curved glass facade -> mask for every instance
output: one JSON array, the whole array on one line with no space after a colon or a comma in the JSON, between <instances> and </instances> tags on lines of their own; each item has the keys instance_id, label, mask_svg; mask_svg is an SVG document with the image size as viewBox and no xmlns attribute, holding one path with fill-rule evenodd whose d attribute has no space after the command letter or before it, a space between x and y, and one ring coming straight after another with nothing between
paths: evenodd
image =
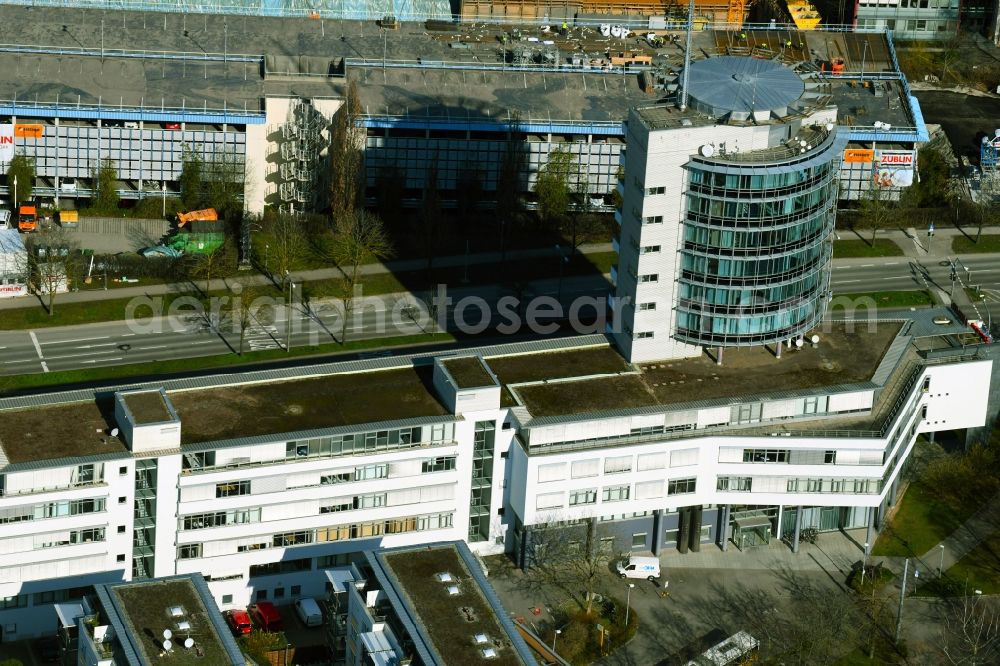
<instances>
[{"instance_id":1,"label":"curved glass facade","mask_svg":"<svg viewBox=\"0 0 1000 666\"><path fill-rule=\"evenodd\" d=\"M822 318L827 300L838 187L837 178L841 155L846 139L839 140L833 131L812 151L769 161L753 161L754 154L714 159L695 156L686 166L688 177L678 284L676 338L684 342L712 346L746 346L775 342L807 332Z\"/></svg>"}]
</instances>

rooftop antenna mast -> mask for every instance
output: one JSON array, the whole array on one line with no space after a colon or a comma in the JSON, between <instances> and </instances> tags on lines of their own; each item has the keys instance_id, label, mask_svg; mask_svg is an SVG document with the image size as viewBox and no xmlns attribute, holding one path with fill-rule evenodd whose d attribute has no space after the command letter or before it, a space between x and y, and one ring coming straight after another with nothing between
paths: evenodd
<instances>
[{"instance_id":1,"label":"rooftop antenna mast","mask_svg":"<svg viewBox=\"0 0 1000 666\"><path fill-rule=\"evenodd\" d=\"M695 0L689 0L688 18L687 23L685 50L685 56L680 103L679 107L681 111L685 111L687 106L688 91L689 71L691 60L692 36Z\"/></svg>"}]
</instances>

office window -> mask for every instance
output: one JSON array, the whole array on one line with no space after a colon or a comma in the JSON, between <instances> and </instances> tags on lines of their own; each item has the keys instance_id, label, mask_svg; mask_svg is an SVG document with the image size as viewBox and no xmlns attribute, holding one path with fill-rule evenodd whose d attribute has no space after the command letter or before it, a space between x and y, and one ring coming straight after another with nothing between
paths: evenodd
<instances>
[{"instance_id":1,"label":"office window","mask_svg":"<svg viewBox=\"0 0 1000 666\"><path fill-rule=\"evenodd\" d=\"M638 305L638 311L649 311L656 310L656 302L645 302Z\"/></svg>"},{"instance_id":2,"label":"office window","mask_svg":"<svg viewBox=\"0 0 1000 666\"><path fill-rule=\"evenodd\" d=\"M128 467L126 466L123 466L119 467L119 475L122 476L126 476L128 473Z\"/></svg>"},{"instance_id":3,"label":"office window","mask_svg":"<svg viewBox=\"0 0 1000 666\"><path fill-rule=\"evenodd\" d=\"M648 216L643 219L643 224L660 224L663 222L663 218L662 214L657 216Z\"/></svg>"},{"instance_id":4,"label":"office window","mask_svg":"<svg viewBox=\"0 0 1000 666\"><path fill-rule=\"evenodd\" d=\"M360 481L386 478L388 474L388 465L383 463L363 466L355 468L355 480Z\"/></svg>"},{"instance_id":5,"label":"office window","mask_svg":"<svg viewBox=\"0 0 1000 666\"><path fill-rule=\"evenodd\" d=\"M735 492L750 492L752 485L752 477L718 477L717 482L717 490Z\"/></svg>"},{"instance_id":6,"label":"office window","mask_svg":"<svg viewBox=\"0 0 1000 666\"><path fill-rule=\"evenodd\" d=\"M202 551L202 544L186 544L178 547L178 559L189 559L201 557Z\"/></svg>"},{"instance_id":7,"label":"office window","mask_svg":"<svg viewBox=\"0 0 1000 666\"><path fill-rule=\"evenodd\" d=\"M242 480L244 481L228 482L216 484L216 498L246 495L251 493L251 485L249 480Z\"/></svg>"},{"instance_id":8,"label":"office window","mask_svg":"<svg viewBox=\"0 0 1000 666\"><path fill-rule=\"evenodd\" d=\"M300 595L301 595L301 585L292 585L290 589L290 592L293 597Z\"/></svg>"},{"instance_id":9,"label":"office window","mask_svg":"<svg viewBox=\"0 0 1000 666\"><path fill-rule=\"evenodd\" d=\"M256 593L256 599L258 602L262 601L266 601L268 597L267 590L258 590Z\"/></svg>"},{"instance_id":10,"label":"office window","mask_svg":"<svg viewBox=\"0 0 1000 666\"><path fill-rule=\"evenodd\" d=\"M225 594L227 595L223 595L221 601L223 605L233 604L233 595L231 594Z\"/></svg>"},{"instance_id":11,"label":"office window","mask_svg":"<svg viewBox=\"0 0 1000 666\"><path fill-rule=\"evenodd\" d=\"M829 464L836 464L836 451L834 450L824 451L824 463Z\"/></svg>"},{"instance_id":12,"label":"office window","mask_svg":"<svg viewBox=\"0 0 1000 666\"><path fill-rule=\"evenodd\" d=\"M688 478L684 479L676 479L668 481L668 495L685 494L695 493L696 487L696 478Z\"/></svg>"},{"instance_id":13,"label":"office window","mask_svg":"<svg viewBox=\"0 0 1000 666\"><path fill-rule=\"evenodd\" d=\"M635 334L635 339L652 339L654 336L654 332L650 331L641 331Z\"/></svg>"},{"instance_id":14,"label":"office window","mask_svg":"<svg viewBox=\"0 0 1000 666\"><path fill-rule=\"evenodd\" d=\"M632 540L631 545L632 549L643 549L646 545L647 533L634 533L632 536Z\"/></svg>"},{"instance_id":15,"label":"office window","mask_svg":"<svg viewBox=\"0 0 1000 666\"><path fill-rule=\"evenodd\" d=\"M603 491L603 501L607 502L611 502L628 500L630 496L630 485L618 485L604 488Z\"/></svg>"},{"instance_id":16,"label":"office window","mask_svg":"<svg viewBox=\"0 0 1000 666\"><path fill-rule=\"evenodd\" d=\"M342 472L338 473L328 474L321 476L320 481L321 485L328 485L352 481L353 475L351 472Z\"/></svg>"},{"instance_id":17,"label":"office window","mask_svg":"<svg viewBox=\"0 0 1000 666\"><path fill-rule=\"evenodd\" d=\"M624 456L609 457L605 459L604 468L604 473L608 474L624 473L632 471L632 455Z\"/></svg>"},{"instance_id":18,"label":"office window","mask_svg":"<svg viewBox=\"0 0 1000 666\"><path fill-rule=\"evenodd\" d=\"M117 528L117 533L122 534L126 532L126 526L124 525L119 525Z\"/></svg>"},{"instance_id":19,"label":"office window","mask_svg":"<svg viewBox=\"0 0 1000 666\"><path fill-rule=\"evenodd\" d=\"M650 187L646 189L646 195L660 195L665 194L665 186L661 186L657 187Z\"/></svg>"},{"instance_id":20,"label":"office window","mask_svg":"<svg viewBox=\"0 0 1000 666\"><path fill-rule=\"evenodd\" d=\"M423 461L422 466L422 473L428 473L454 470L456 466L456 456L443 456Z\"/></svg>"},{"instance_id":21,"label":"office window","mask_svg":"<svg viewBox=\"0 0 1000 666\"><path fill-rule=\"evenodd\" d=\"M571 506L593 504L597 502L597 493L596 489L583 489L569 492L569 505Z\"/></svg>"},{"instance_id":22,"label":"office window","mask_svg":"<svg viewBox=\"0 0 1000 666\"><path fill-rule=\"evenodd\" d=\"M276 600L283 599L285 595L285 589L282 587L278 587L274 589L274 594L273 598Z\"/></svg>"},{"instance_id":23,"label":"office window","mask_svg":"<svg viewBox=\"0 0 1000 666\"><path fill-rule=\"evenodd\" d=\"M643 246L640 250L640 254L660 253L661 249L661 245L650 245L648 246Z\"/></svg>"},{"instance_id":24,"label":"office window","mask_svg":"<svg viewBox=\"0 0 1000 666\"><path fill-rule=\"evenodd\" d=\"M121 563L125 562L125 557L127 557L123 554L118 554L116 558L117 563Z\"/></svg>"},{"instance_id":25,"label":"office window","mask_svg":"<svg viewBox=\"0 0 1000 666\"><path fill-rule=\"evenodd\" d=\"M743 462L758 463L773 463L777 462L784 463L788 462L789 458L789 450L757 449L743 449Z\"/></svg>"},{"instance_id":26,"label":"office window","mask_svg":"<svg viewBox=\"0 0 1000 666\"><path fill-rule=\"evenodd\" d=\"M654 283L658 282L658 274L646 274L637 276L640 283Z\"/></svg>"}]
</instances>

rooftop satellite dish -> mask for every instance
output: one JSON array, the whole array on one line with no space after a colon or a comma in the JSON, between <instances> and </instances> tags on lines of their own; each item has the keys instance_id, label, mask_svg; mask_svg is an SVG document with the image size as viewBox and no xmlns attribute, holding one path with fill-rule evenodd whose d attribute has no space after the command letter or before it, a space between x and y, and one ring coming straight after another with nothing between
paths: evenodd
<instances>
[{"instance_id":1,"label":"rooftop satellite dish","mask_svg":"<svg viewBox=\"0 0 1000 666\"><path fill-rule=\"evenodd\" d=\"M164 640L162 644L164 651L170 651L172 647L172 644L170 640Z\"/></svg>"},{"instance_id":2,"label":"rooftop satellite dish","mask_svg":"<svg viewBox=\"0 0 1000 666\"><path fill-rule=\"evenodd\" d=\"M1000 138L1000 129L995 129L994 136L994 137L999 138Z\"/></svg>"},{"instance_id":3,"label":"rooftop satellite dish","mask_svg":"<svg viewBox=\"0 0 1000 666\"><path fill-rule=\"evenodd\" d=\"M880 121L875 121L873 124L873 126L877 129L881 129L883 125L884 124Z\"/></svg>"},{"instance_id":4,"label":"rooftop satellite dish","mask_svg":"<svg viewBox=\"0 0 1000 666\"><path fill-rule=\"evenodd\" d=\"M817 344L820 340L819 336L818 335L814 335L811 337L811 341L813 344Z\"/></svg>"},{"instance_id":5,"label":"rooftop satellite dish","mask_svg":"<svg viewBox=\"0 0 1000 666\"><path fill-rule=\"evenodd\" d=\"M834 123L828 122L825 126L828 132L833 130L834 128Z\"/></svg>"},{"instance_id":6,"label":"rooftop satellite dish","mask_svg":"<svg viewBox=\"0 0 1000 666\"><path fill-rule=\"evenodd\" d=\"M113 437L117 437L119 433L119 428L116 427L111 430L111 436Z\"/></svg>"},{"instance_id":7,"label":"rooftop satellite dish","mask_svg":"<svg viewBox=\"0 0 1000 666\"><path fill-rule=\"evenodd\" d=\"M190 637L185 639L184 643L184 647L188 649L191 649L194 645L194 640Z\"/></svg>"},{"instance_id":8,"label":"rooftop satellite dish","mask_svg":"<svg viewBox=\"0 0 1000 666\"><path fill-rule=\"evenodd\" d=\"M715 152L715 148L710 144L705 144L700 147L699 151L702 156L707 157L712 157Z\"/></svg>"},{"instance_id":9,"label":"rooftop satellite dish","mask_svg":"<svg viewBox=\"0 0 1000 666\"><path fill-rule=\"evenodd\" d=\"M890 130L892 126L888 123L883 123L882 126L883 130L887 130L886 131Z\"/></svg>"},{"instance_id":10,"label":"rooftop satellite dish","mask_svg":"<svg viewBox=\"0 0 1000 666\"><path fill-rule=\"evenodd\" d=\"M162 633L164 639L170 640L169 639L173 637L172 636L172 631L169 629L164 629Z\"/></svg>"},{"instance_id":11,"label":"rooftop satellite dish","mask_svg":"<svg viewBox=\"0 0 1000 666\"><path fill-rule=\"evenodd\" d=\"M799 143L800 147L806 147L807 145L807 141L803 140L800 140Z\"/></svg>"},{"instance_id":12,"label":"rooftop satellite dish","mask_svg":"<svg viewBox=\"0 0 1000 666\"><path fill-rule=\"evenodd\" d=\"M801 339L796 339L795 341L795 345L797 348L801 348L803 345L803 340Z\"/></svg>"}]
</instances>

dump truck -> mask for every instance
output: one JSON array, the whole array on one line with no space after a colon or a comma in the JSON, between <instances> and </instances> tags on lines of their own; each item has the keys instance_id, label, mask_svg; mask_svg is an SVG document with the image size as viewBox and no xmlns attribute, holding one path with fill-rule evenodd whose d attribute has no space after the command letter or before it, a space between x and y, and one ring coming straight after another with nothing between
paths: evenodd
<instances>
[{"instance_id":1,"label":"dump truck","mask_svg":"<svg viewBox=\"0 0 1000 666\"><path fill-rule=\"evenodd\" d=\"M36 231L38 228L37 211L35 206L29 205L21 205L18 210L18 227L19 231L24 232Z\"/></svg>"},{"instance_id":2,"label":"dump truck","mask_svg":"<svg viewBox=\"0 0 1000 666\"><path fill-rule=\"evenodd\" d=\"M143 249L140 254L147 257L156 256L176 257L184 254L211 254L223 245L225 241L224 231L216 210L212 208L177 214L178 224L178 230L167 240L165 244Z\"/></svg>"}]
</instances>

